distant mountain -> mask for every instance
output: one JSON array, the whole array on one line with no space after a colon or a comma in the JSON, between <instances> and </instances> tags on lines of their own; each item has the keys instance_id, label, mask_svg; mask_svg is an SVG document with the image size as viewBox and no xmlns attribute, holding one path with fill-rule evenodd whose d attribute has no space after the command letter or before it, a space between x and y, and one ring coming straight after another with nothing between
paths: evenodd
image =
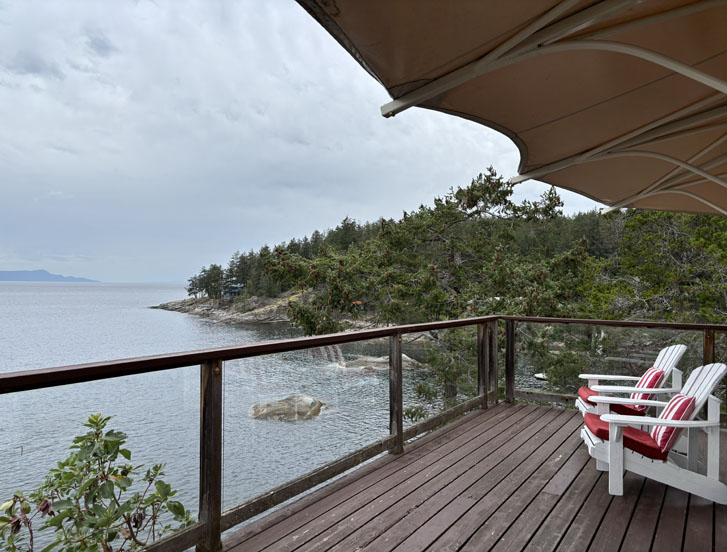
<instances>
[{"instance_id":1,"label":"distant mountain","mask_svg":"<svg viewBox=\"0 0 727 552\"><path fill-rule=\"evenodd\" d=\"M0 271L0 281L12 281L35 282L97 282L96 280L53 274L45 270L33 270L31 271L25 270L19 271Z\"/></svg>"}]
</instances>

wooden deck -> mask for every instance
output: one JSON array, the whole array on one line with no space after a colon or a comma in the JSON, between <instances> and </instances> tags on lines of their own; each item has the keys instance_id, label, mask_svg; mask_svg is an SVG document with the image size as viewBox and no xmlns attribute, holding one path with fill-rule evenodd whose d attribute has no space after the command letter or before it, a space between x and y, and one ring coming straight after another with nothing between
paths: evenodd
<instances>
[{"instance_id":1,"label":"wooden deck","mask_svg":"<svg viewBox=\"0 0 727 552\"><path fill-rule=\"evenodd\" d=\"M727 508L628 473L626 477L624 497L611 497L607 491L607 474L597 471L578 435L583 421L578 411L535 406L502 404L489 410L475 412L406 446L404 455L387 455L278 510L238 530L225 540L225 551L318 551L509 550L648 550L727 551Z\"/></svg>"}]
</instances>

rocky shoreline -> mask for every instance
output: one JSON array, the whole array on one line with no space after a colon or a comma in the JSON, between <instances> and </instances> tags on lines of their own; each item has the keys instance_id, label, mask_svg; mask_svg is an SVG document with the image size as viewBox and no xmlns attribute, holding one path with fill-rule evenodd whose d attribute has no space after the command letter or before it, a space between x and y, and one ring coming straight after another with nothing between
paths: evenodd
<instances>
[{"instance_id":1,"label":"rocky shoreline","mask_svg":"<svg viewBox=\"0 0 727 552\"><path fill-rule=\"evenodd\" d=\"M261 298L253 297L241 302L224 303L216 306L209 298L192 298L164 303L149 308L185 313L210 319L218 322L232 324L259 323L291 323L288 314L288 300L294 300L295 296L286 296L277 299Z\"/></svg>"},{"instance_id":2,"label":"rocky shoreline","mask_svg":"<svg viewBox=\"0 0 727 552\"><path fill-rule=\"evenodd\" d=\"M243 301L215 304L208 298L191 298L163 303L149 308L178 312L206 318L217 322L229 324L272 324L283 323L292 324L288 315L288 302L300 300L302 294L289 292L276 299L260 297L252 297ZM346 321L350 331L372 327L369 321L355 320ZM416 341L431 341L431 337L427 332L423 333L408 334L405 340L408 343ZM374 341L385 341L389 338L384 337L375 339Z\"/></svg>"}]
</instances>

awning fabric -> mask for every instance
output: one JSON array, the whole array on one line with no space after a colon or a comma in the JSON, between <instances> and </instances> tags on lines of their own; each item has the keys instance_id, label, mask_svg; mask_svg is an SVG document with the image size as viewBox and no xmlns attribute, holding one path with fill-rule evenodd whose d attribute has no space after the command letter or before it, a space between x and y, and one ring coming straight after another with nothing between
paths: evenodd
<instances>
[{"instance_id":1,"label":"awning fabric","mask_svg":"<svg viewBox=\"0 0 727 552\"><path fill-rule=\"evenodd\" d=\"M584 195L610 206L727 214L727 0L682 1L678 0L517 0L297 0L389 93L393 100L382 107L383 116L391 116L413 106L437 110L475 121L506 134L520 149L521 161L514 183L534 178Z\"/></svg>"}]
</instances>

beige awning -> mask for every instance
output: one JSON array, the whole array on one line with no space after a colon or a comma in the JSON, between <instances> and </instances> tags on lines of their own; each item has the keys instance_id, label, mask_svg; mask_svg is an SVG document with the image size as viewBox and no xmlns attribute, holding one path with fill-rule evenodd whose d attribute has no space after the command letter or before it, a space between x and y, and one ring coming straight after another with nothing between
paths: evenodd
<instances>
[{"instance_id":1,"label":"beige awning","mask_svg":"<svg viewBox=\"0 0 727 552\"><path fill-rule=\"evenodd\" d=\"M473 120L508 135L521 151L521 162L514 183L534 178L584 195L610 206L727 214L727 0L686 1L672 0L606 0L602 1L506 0L297 0L394 98L381 109L387 117L416 105Z\"/></svg>"}]
</instances>

